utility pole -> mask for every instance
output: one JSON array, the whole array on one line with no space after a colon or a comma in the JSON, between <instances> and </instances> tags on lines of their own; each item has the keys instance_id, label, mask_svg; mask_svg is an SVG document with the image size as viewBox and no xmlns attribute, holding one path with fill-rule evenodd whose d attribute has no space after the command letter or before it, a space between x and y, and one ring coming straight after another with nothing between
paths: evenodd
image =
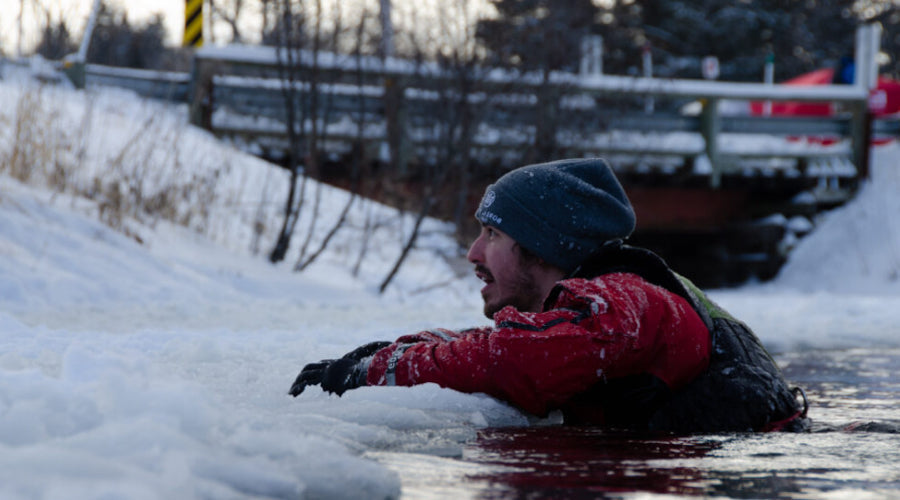
<instances>
[{"instance_id":1,"label":"utility pole","mask_svg":"<svg viewBox=\"0 0 900 500\"><path fill-rule=\"evenodd\" d=\"M78 52L65 58L63 66L65 72L76 88L83 89L85 86L85 68L87 55L92 35L101 6L101 0L94 0L93 6L87 23L84 30Z\"/></svg>"},{"instance_id":2,"label":"utility pole","mask_svg":"<svg viewBox=\"0 0 900 500\"><path fill-rule=\"evenodd\" d=\"M94 28L96 24L96 20L101 6L101 0L94 0L93 7L87 24L85 28L82 40L77 55L77 61L83 64L86 62L86 58Z\"/></svg>"},{"instance_id":3,"label":"utility pole","mask_svg":"<svg viewBox=\"0 0 900 500\"><path fill-rule=\"evenodd\" d=\"M382 36L381 43L381 56L385 59L394 56L394 49L393 30L391 16L391 0L380 0L380 19Z\"/></svg>"}]
</instances>

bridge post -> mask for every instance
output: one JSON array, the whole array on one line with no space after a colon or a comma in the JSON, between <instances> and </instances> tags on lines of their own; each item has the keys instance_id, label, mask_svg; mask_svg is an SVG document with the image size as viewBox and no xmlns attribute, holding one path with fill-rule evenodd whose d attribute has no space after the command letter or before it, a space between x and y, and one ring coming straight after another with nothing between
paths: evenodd
<instances>
[{"instance_id":1,"label":"bridge post","mask_svg":"<svg viewBox=\"0 0 900 500\"><path fill-rule=\"evenodd\" d=\"M850 126L850 135L853 159L853 162L857 172L857 179L862 180L869 178L869 159L871 144L873 114L869 111L867 101L857 102L852 104L852 116Z\"/></svg>"},{"instance_id":2,"label":"bridge post","mask_svg":"<svg viewBox=\"0 0 900 500\"><path fill-rule=\"evenodd\" d=\"M880 49L880 44L882 28L879 22L860 26L857 30L856 39L854 77L853 84L863 88L868 94L877 86L878 72L877 55ZM857 179L867 179L869 174L869 153L871 146L872 116L867 99L852 103L852 115L850 129L853 159L857 172Z\"/></svg>"},{"instance_id":3,"label":"bridge post","mask_svg":"<svg viewBox=\"0 0 900 500\"><path fill-rule=\"evenodd\" d=\"M719 157L719 146L718 142L719 132L721 128L721 119L719 111L719 99L714 97L708 97L703 100L703 106L700 126L701 130L701 134L705 142L705 152L709 160L712 167L712 171L710 175L710 187L716 189L720 187L722 175L722 166Z\"/></svg>"},{"instance_id":4,"label":"bridge post","mask_svg":"<svg viewBox=\"0 0 900 500\"><path fill-rule=\"evenodd\" d=\"M193 58L190 83L188 94L189 114L189 122L193 125L199 126L208 130L212 129L211 117L213 108L212 98L213 90L213 77L215 62L201 58L194 55Z\"/></svg>"},{"instance_id":5,"label":"bridge post","mask_svg":"<svg viewBox=\"0 0 900 500\"><path fill-rule=\"evenodd\" d=\"M400 177L407 173L408 149L406 133L406 104L404 98L404 91L405 83L397 77L387 76L384 81L384 88L383 101L386 124L386 137L390 153L391 166Z\"/></svg>"}]
</instances>

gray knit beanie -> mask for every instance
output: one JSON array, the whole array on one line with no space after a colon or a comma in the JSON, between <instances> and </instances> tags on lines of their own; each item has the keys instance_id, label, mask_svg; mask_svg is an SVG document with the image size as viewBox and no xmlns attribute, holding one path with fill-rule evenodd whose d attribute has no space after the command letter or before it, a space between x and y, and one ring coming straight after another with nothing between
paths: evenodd
<instances>
[{"instance_id":1,"label":"gray knit beanie","mask_svg":"<svg viewBox=\"0 0 900 500\"><path fill-rule=\"evenodd\" d=\"M607 163L601 159L571 159L522 167L507 173L487 188L475 217L484 224L492 226L507 234L523 247L547 262L569 272L575 269L609 240L627 238L635 228L635 215L626 194Z\"/></svg>"}]
</instances>

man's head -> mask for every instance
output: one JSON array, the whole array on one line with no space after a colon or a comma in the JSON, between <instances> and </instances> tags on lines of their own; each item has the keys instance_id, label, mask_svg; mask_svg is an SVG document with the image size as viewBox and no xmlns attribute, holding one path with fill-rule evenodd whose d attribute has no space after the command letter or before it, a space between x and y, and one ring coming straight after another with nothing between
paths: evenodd
<instances>
[{"instance_id":1,"label":"man's head","mask_svg":"<svg viewBox=\"0 0 900 500\"><path fill-rule=\"evenodd\" d=\"M541 311L544 300L555 283L564 277L563 271L545 262L540 258L523 248L513 239L495 227L483 224L480 236L472 243L468 253L468 259L475 264L475 273L485 284L481 291L484 302L484 314L491 319L502 308L510 305L521 311Z\"/></svg>"},{"instance_id":2,"label":"man's head","mask_svg":"<svg viewBox=\"0 0 900 500\"><path fill-rule=\"evenodd\" d=\"M602 159L574 159L527 166L509 172L488 187L475 216L485 228L497 230L527 252L537 257L536 263L557 270L561 278L570 273L600 249L607 241L627 238L635 228L635 218L633 210L624 191L609 166ZM499 262L481 262L479 253L470 251L469 260L476 264L476 270L482 279L496 273L491 266ZM497 275L487 288L501 289ZM472 249L486 237L484 229ZM488 310L487 296L484 310Z\"/></svg>"}]
</instances>

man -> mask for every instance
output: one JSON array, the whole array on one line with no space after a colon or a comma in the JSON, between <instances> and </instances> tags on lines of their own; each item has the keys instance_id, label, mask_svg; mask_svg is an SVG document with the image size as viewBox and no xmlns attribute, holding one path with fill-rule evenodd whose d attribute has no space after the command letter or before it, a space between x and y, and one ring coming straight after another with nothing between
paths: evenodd
<instances>
[{"instance_id":1,"label":"man","mask_svg":"<svg viewBox=\"0 0 900 500\"><path fill-rule=\"evenodd\" d=\"M562 411L566 423L645 431L704 432L803 429L808 426L805 404L797 401L798 389L789 389L775 364L753 332L719 308L687 280L671 271L655 253L622 244L635 228L635 216L625 192L606 163L598 159L577 159L527 166L511 171L489 186L475 215L483 227L467 255L483 285L484 314L493 320L494 326L458 331L438 329L401 337L395 343L377 342L359 348L339 359L310 364L301 371L289 393L297 397L309 384L337 394L364 385L412 385L431 382L463 392L488 394L541 417L554 410Z\"/></svg>"}]
</instances>

